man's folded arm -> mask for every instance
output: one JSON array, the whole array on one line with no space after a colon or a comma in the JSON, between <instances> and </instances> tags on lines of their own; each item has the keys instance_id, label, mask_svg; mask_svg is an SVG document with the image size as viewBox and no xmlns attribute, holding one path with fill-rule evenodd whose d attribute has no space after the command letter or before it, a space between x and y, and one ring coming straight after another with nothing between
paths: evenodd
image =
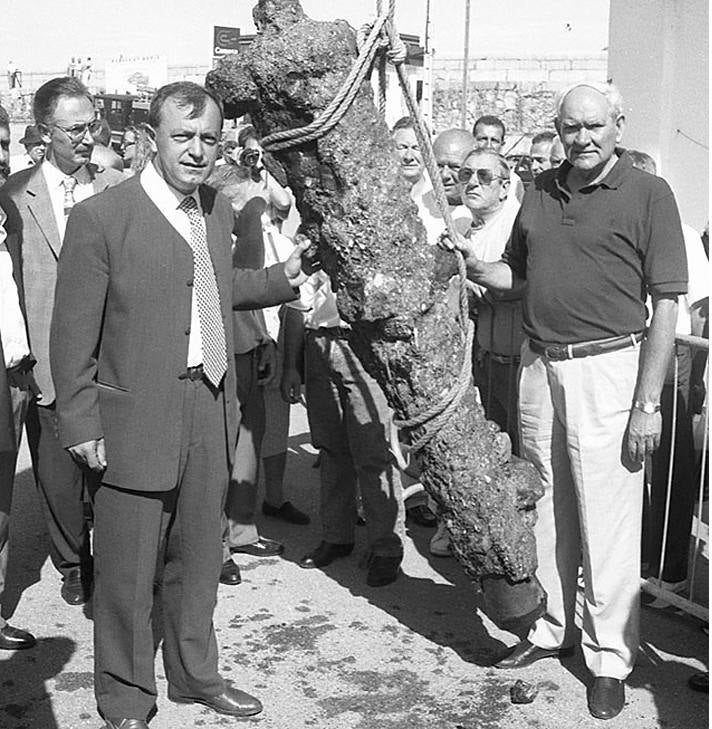
<instances>
[{"instance_id":1,"label":"man's folded arm","mask_svg":"<svg viewBox=\"0 0 712 729\"><path fill-rule=\"evenodd\" d=\"M50 333L50 363L55 390L61 443L64 448L99 439L103 436L95 380L97 365L96 355L101 329L109 277L108 253L101 225L84 206L76 206L70 215L62 248L59 258L53 315Z\"/></svg>"}]
</instances>

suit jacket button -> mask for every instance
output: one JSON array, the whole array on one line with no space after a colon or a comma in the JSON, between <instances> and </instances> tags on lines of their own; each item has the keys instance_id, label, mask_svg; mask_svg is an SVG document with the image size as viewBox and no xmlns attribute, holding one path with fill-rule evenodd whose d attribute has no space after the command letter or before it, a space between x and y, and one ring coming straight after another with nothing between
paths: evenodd
<instances>
[{"instance_id":1,"label":"suit jacket button","mask_svg":"<svg viewBox=\"0 0 712 729\"><path fill-rule=\"evenodd\" d=\"M190 334L191 330L190 326L187 326L185 330L185 334L188 335Z\"/></svg>"},{"instance_id":2,"label":"suit jacket button","mask_svg":"<svg viewBox=\"0 0 712 729\"><path fill-rule=\"evenodd\" d=\"M188 287L192 287L194 284L194 280L192 279L188 279L186 282L186 284Z\"/></svg>"}]
</instances>

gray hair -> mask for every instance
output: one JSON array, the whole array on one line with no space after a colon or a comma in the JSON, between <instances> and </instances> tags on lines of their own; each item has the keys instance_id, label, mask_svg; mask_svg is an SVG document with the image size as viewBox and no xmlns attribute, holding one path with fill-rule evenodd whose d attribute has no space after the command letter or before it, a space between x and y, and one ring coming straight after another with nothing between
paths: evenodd
<instances>
[{"instance_id":1,"label":"gray hair","mask_svg":"<svg viewBox=\"0 0 712 729\"><path fill-rule=\"evenodd\" d=\"M554 104L556 119L560 118L561 110L566 97L574 90L581 87L588 87L600 93L606 98L611 116L616 118L624 114L624 105L623 98L618 88L611 83L607 82L585 81L571 84L558 91L555 97Z\"/></svg>"}]
</instances>

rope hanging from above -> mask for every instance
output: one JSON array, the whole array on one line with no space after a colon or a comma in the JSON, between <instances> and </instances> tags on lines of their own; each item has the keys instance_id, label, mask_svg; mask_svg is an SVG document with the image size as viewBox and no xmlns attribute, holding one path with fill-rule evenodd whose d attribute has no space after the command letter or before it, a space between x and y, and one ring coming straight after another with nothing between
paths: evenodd
<instances>
[{"instance_id":1,"label":"rope hanging from above","mask_svg":"<svg viewBox=\"0 0 712 729\"><path fill-rule=\"evenodd\" d=\"M378 15L365 38L367 27L359 31L359 55L337 95L322 113L307 126L275 132L262 139L264 151L277 152L319 139L336 126L351 106L364 80L372 70L377 57L379 62L379 94L378 105L381 116L385 115L385 64L390 52L410 116L415 120L414 128L439 210L444 220L448 236L454 240L457 234L439 173L430 136L404 70L405 53L402 53L403 44L396 32L393 23L395 0L389 0L387 11L382 12L382 0L377 0ZM410 449L413 453L421 450L439 431L449 419L468 390L471 380L472 349L474 340L474 322L470 319L467 292L468 284L464 259L461 253L455 250L458 265L459 289L459 324L465 340L465 349L462 366L455 382L441 399L426 410L411 418L393 421L397 428L421 430Z\"/></svg>"}]
</instances>

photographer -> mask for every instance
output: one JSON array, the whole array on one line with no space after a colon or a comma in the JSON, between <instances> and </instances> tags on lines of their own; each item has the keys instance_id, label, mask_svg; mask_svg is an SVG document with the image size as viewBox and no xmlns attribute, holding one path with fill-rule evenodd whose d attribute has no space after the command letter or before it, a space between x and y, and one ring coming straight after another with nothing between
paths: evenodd
<instances>
[{"instance_id":1,"label":"photographer","mask_svg":"<svg viewBox=\"0 0 712 729\"><path fill-rule=\"evenodd\" d=\"M241 211L249 200L255 197L262 197L268 205L265 211L267 218L266 223L273 223L279 227L282 221L288 216L292 203L290 193L282 187L264 165L263 152L254 126L248 125L242 128L238 134L236 146L226 144L225 157L227 164L216 167L208 183L222 192L231 202L236 215Z\"/></svg>"}]
</instances>

